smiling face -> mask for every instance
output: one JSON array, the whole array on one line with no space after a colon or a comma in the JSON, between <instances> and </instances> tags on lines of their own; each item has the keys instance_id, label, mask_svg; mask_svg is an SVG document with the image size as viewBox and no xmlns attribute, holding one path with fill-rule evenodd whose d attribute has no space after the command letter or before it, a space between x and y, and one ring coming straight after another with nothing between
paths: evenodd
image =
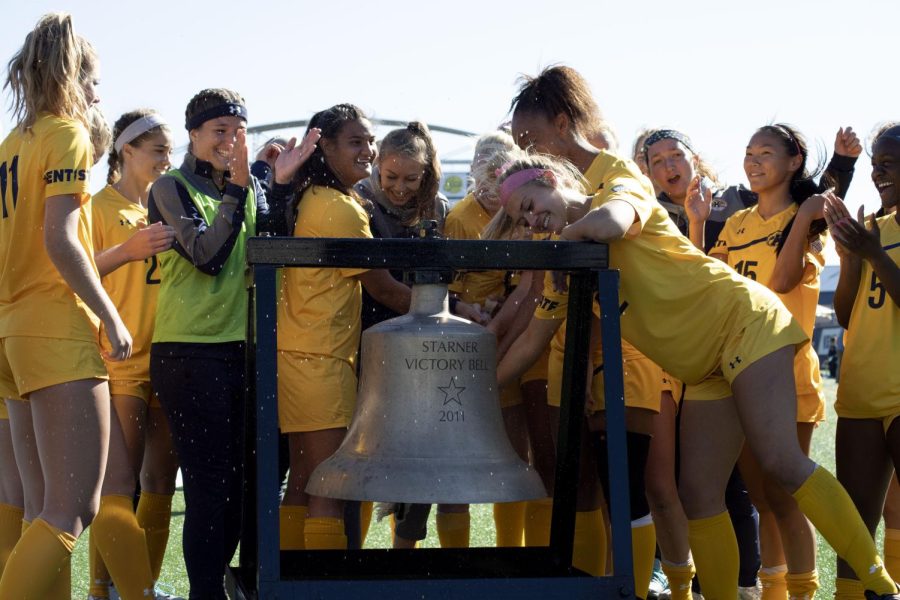
<instances>
[{"instance_id":1,"label":"smiling face","mask_svg":"<svg viewBox=\"0 0 900 600\"><path fill-rule=\"evenodd\" d=\"M526 226L534 233L559 233L567 225L566 202L562 194L558 188L535 182L529 182L516 189L510 196L505 207L507 214L519 225Z\"/></svg>"},{"instance_id":2,"label":"smiling face","mask_svg":"<svg viewBox=\"0 0 900 600\"><path fill-rule=\"evenodd\" d=\"M744 161L744 169L752 191L756 193L765 192L789 183L795 172L801 168L803 160L801 155L790 156L782 139L774 133L763 131L754 134L747 146Z\"/></svg>"},{"instance_id":3,"label":"smiling face","mask_svg":"<svg viewBox=\"0 0 900 600\"><path fill-rule=\"evenodd\" d=\"M882 135L876 142L872 150L872 179L881 198L882 205L886 212L895 209L898 205L898 199L900 199L900 152L900 139L890 135ZM897 134L900 135L900 129Z\"/></svg>"},{"instance_id":4,"label":"smiling face","mask_svg":"<svg viewBox=\"0 0 900 600\"><path fill-rule=\"evenodd\" d=\"M674 139L663 139L651 145L648 149L647 160L650 177L657 189L664 192L673 200L683 202L689 185L696 173L697 157L685 148L682 143Z\"/></svg>"},{"instance_id":5,"label":"smiling face","mask_svg":"<svg viewBox=\"0 0 900 600\"><path fill-rule=\"evenodd\" d=\"M359 181L370 175L373 162L376 156L375 138L370 123L366 118L345 122L333 139L322 139L320 143L326 162L343 186L349 188Z\"/></svg>"},{"instance_id":6,"label":"smiling face","mask_svg":"<svg viewBox=\"0 0 900 600\"><path fill-rule=\"evenodd\" d=\"M153 182L168 171L171 166L170 160L173 145L171 136L167 130L161 129L148 136L140 136L144 139L135 145L128 143L123 148L123 158L124 170L129 176L133 176L142 182L149 184Z\"/></svg>"},{"instance_id":7,"label":"smiling face","mask_svg":"<svg viewBox=\"0 0 900 600\"><path fill-rule=\"evenodd\" d=\"M387 198L394 206L403 206L413 198L419 190L423 181L425 168L424 161L397 154L390 154L379 158L379 170L380 184Z\"/></svg>"},{"instance_id":8,"label":"smiling face","mask_svg":"<svg viewBox=\"0 0 900 600\"><path fill-rule=\"evenodd\" d=\"M242 118L234 116L221 116L204 122L201 126L190 131L190 137L192 144L192 152L196 158L210 163L216 171L223 172L228 170L233 153L238 130L246 130L246 123Z\"/></svg>"}]
</instances>

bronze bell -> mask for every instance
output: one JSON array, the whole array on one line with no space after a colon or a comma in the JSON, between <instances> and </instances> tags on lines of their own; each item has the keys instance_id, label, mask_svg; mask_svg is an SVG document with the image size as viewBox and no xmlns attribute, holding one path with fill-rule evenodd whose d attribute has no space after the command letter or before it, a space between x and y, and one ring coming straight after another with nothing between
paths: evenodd
<instances>
[{"instance_id":1,"label":"bronze bell","mask_svg":"<svg viewBox=\"0 0 900 600\"><path fill-rule=\"evenodd\" d=\"M339 449L313 472L306 490L309 494L346 499L410 503L484 503L517 501L545 497L547 493L536 471L518 457L508 439L501 414L496 376L496 338L483 327L449 313L447 285L430 283L413 285L410 312L379 324L362 333L361 372L357 405L348 433Z\"/></svg>"}]
</instances>

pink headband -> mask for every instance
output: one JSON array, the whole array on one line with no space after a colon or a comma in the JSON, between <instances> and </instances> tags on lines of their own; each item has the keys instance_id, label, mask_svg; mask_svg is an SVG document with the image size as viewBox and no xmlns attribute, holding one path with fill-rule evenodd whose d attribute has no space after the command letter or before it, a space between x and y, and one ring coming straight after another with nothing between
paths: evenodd
<instances>
[{"instance_id":1,"label":"pink headband","mask_svg":"<svg viewBox=\"0 0 900 600\"><path fill-rule=\"evenodd\" d=\"M507 177L501 186L499 196L500 204L505 207L511 195L520 187L536 179L543 179L555 185L555 176L551 170L543 168L532 168L519 171Z\"/></svg>"}]
</instances>

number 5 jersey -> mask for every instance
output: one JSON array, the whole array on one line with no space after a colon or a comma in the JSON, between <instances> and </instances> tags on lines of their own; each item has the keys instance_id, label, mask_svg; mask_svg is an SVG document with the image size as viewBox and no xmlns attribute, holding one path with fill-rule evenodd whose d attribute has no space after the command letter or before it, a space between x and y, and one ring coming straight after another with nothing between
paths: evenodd
<instances>
[{"instance_id":1,"label":"number 5 jersey","mask_svg":"<svg viewBox=\"0 0 900 600\"><path fill-rule=\"evenodd\" d=\"M897 367L900 356L900 309L887 292L868 261L863 259L859 284L845 339L845 348L840 369L840 380L835 408L839 417L854 418L882 418L900 414L900 371ZM888 214L878 219L882 246L895 264L900 264L900 225L895 214Z\"/></svg>"}]
</instances>

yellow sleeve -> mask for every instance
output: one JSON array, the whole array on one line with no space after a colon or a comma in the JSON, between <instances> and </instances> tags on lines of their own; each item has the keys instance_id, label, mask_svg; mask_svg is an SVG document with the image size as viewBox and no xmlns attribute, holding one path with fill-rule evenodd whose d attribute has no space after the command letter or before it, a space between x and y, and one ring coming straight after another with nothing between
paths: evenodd
<instances>
[{"instance_id":1,"label":"yellow sleeve","mask_svg":"<svg viewBox=\"0 0 900 600\"><path fill-rule=\"evenodd\" d=\"M555 290L552 277L552 272L548 271L545 274L543 293L539 304L535 309L534 316L539 319L546 320L561 320L566 319L568 306L568 294Z\"/></svg>"},{"instance_id":2,"label":"yellow sleeve","mask_svg":"<svg viewBox=\"0 0 900 600\"><path fill-rule=\"evenodd\" d=\"M84 128L73 122L64 122L61 125L49 131L44 144L45 153L43 162L44 168L43 178L45 182L45 198L61 195L76 195L84 205L90 198L89 178L93 155L93 151L89 136Z\"/></svg>"},{"instance_id":3,"label":"yellow sleeve","mask_svg":"<svg viewBox=\"0 0 900 600\"><path fill-rule=\"evenodd\" d=\"M373 237L370 229L368 217L363 209L352 198L348 198L346 202L336 202L331 206L327 219L323 219L321 225L322 237L361 239ZM342 268L338 270L343 277L354 277L369 270L356 268L352 269Z\"/></svg>"},{"instance_id":4,"label":"yellow sleeve","mask_svg":"<svg viewBox=\"0 0 900 600\"><path fill-rule=\"evenodd\" d=\"M646 178L627 162L622 160L617 160L608 169L601 188L595 196L594 207L613 200L621 200L631 205L636 214L636 221L626 234L626 238L633 238L639 235L650 216L655 205L656 201L649 183Z\"/></svg>"}]
</instances>

